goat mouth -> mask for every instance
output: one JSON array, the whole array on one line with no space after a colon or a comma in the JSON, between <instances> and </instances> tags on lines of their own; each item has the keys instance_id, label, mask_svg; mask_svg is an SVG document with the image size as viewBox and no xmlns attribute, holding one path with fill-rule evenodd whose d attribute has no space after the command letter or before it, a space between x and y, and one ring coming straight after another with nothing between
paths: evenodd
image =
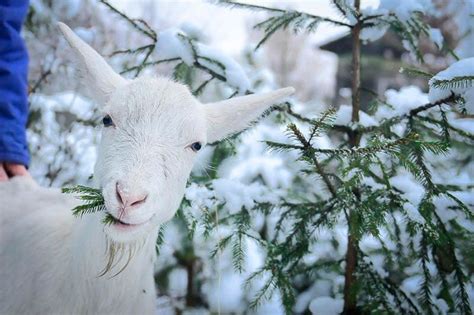
<instances>
[{"instance_id":1,"label":"goat mouth","mask_svg":"<svg viewBox=\"0 0 474 315\"><path fill-rule=\"evenodd\" d=\"M117 222L114 224L120 224L122 225L129 226L142 225L140 224L133 224L127 223L123 221L117 219Z\"/></svg>"},{"instance_id":2,"label":"goat mouth","mask_svg":"<svg viewBox=\"0 0 474 315\"><path fill-rule=\"evenodd\" d=\"M108 212L106 213L113 217L114 221L111 225L113 226L125 228L138 227L144 225L150 221L152 219L150 218L144 222L138 223L130 223L123 221L120 219L111 214L111 213Z\"/></svg>"}]
</instances>

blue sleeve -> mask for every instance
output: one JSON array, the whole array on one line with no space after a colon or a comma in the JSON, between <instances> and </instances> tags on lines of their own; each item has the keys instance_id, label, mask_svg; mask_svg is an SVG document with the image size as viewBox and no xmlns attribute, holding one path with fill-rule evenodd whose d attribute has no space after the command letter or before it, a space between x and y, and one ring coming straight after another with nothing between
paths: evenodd
<instances>
[{"instance_id":1,"label":"blue sleeve","mask_svg":"<svg viewBox=\"0 0 474 315\"><path fill-rule=\"evenodd\" d=\"M22 25L28 10L28 0L0 0L0 162L5 161L18 163L28 166L29 162L29 154L26 139L26 126L28 115L28 102L27 95L28 84L27 80L28 70L28 53L24 42L20 34Z\"/></svg>"}]
</instances>

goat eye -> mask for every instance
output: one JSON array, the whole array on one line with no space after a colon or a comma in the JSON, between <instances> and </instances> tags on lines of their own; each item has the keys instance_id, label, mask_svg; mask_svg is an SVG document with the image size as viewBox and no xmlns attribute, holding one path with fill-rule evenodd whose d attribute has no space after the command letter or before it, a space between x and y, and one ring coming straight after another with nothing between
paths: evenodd
<instances>
[{"instance_id":1,"label":"goat eye","mask_svg":"<svg viewBox=\"0 0 474 315\"><path fill-rule=\"evenodd\" d=\"M105 127L109 127L114 125L113 121L109 115L106 115L102 120L103 123Z\"/></svg>"},{"instance_id":2,"label":"goat eye","mask_svg":"<svg viewBox=\"0 0 474 315\"><path fill-rule=\"evenodd\" d=\"M200 142L196 142L192 144L190 145L192 146L190 146L192 150L196 152L200 150L202 147L201 143Z\"/></svg>"}]
</instances>

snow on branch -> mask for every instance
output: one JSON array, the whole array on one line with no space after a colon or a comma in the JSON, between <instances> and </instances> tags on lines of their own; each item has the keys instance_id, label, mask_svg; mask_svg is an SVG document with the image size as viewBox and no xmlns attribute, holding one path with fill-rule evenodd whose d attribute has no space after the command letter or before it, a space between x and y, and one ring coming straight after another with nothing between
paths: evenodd
<instances>
[{"instance_id":1,"label":"snow on branch","mask_svg":"<svg viewBox=\"0 0 474 315\"><path fill-rule=\"evenodd\" d=\"M285 150L296 149L304 151L305 150L311 151L312 154L317 154L338 155L338 157L355 155L364 156L372 155L381 152L390 152L397 149L397 147L408 144L410 142L417 142L419 136L415 134L409 134L408 136L392 141L375 141L372 145L364 147L344 148L333 149L315 148L314 147L308 148L303 147L305 146L286 144L277 143L270 141L266 141L266 143L270 148L278 150Z\"/></svg>"},{"instance_id":2,"label":"snow on branch","mask_svg":"<svg viewBox=\"0 0 474 315\"><path fill-rule=\"evenodd\" d=\"M381 0L376 7L368 7L361 10L361 15L360 19L363 23L363 29L361 33L361 39L365 41L374 41L382 37L390 28L401 37L404 48L410 52L418 61L423 61L423 55L420 50L419 45L419 39L422 35L430 38L440 49L443 43L443 39L441 34L438 29L431 29L429 25L424 21L423 17L434 10L434 5L431 0L396 1L392 0Z\"/></svg>"},{"instance_id":3,"label":"snow on branch","mask_svg":"<svg viewBox=\"0 0 474 315\"><path fill-rule=\"evenodd\" d=\"M227 56L216 49L198 42L190 37L185 33L178 29L174 28L165 29L157 33L151 29L151 27L142 20L132 19L122 12L115 8L105 0L100 0L108 7L145 36L151 39L151 43L137 48L117 51L113 54L135 54L144 53L145 55L138 65L123 70L122 73L126 73L134 71L136 76L146 67L153 66L162 63L183 61L187 66L193 66L211 75L211 79L202 84L196 91L200 90L212 79L216 78L226 83L237 91L238 94L245 94L250 88L250 82L243 68L233 59ZM152 56L158 60L151 61Z\"/></svg>"},{"instance_id":4,"label":"snow on branch","mask_svg":"<svg viewBox=\"0 0 474 315\"><path fill-rule=\"evenodd\" d=\"M468 113L474 113L474 58L467 58L456 62L446 69L435 75L429 82L430 89L429 92L429 98L431 102L438 102L448 95L453 94L462 98L465 103L465 107Z\"/></svg>"},{"instance_id":5,"label":"snow on branch","mask_svg":"<svg viewBox=\"0 0 474 315\"><path fill-rule=\"evenodd\" d=\"M264 11L276 14L271 16L270 17L254 26L254 28L263 30L264 34L263 38L260 40L255 49L256 50L262 46L276 31L281 30L291 29L296 33L301 31L314 32L319 24L322 22L327 22L339 26L352 27L351 24L325 17L318 16L293 10L286 10L267 7L260 5L249 4L226 0L222 0L217 3L224 5L237 8L241 8Z\"/></svg>"},{"instance_id":6,"label":"snow on branch","mask_svg":"<svg viewBox=\"0 0 474 315\"><path fill-rule=\"evenodd\" d=\"M281 9L268 7L260 5L251 4L243 3L235 1L227 0L219 0L217 3L219 4L237 8L241 8L253 10L257 10L270 12L279 13L283 14L289 12L293 12L301 17L305 16L309 18L315 19L326 22L341 26L351 27L351 25L347 23L329 18L325 17L318 16L302 12L291 10L293 11L289 11Z\"/></svg>"},{"instance_id":7,"label":"snow on branch","mask_svg":"<svg viewBox=\"0 0 474 315\"><path fill-rule=\"evenodd\" d=\"M456 102L459 98L451 93L446 97L434 102L428 103L412 109L408 112L386 119L381 122L379 126L370 126L361 128L361 132L370 132L377 131L386 127L391 126L405 119L409 119L416 116L420 113L430 109L434 107L439 106L443 104Z\"/></svg>"}]
</instances>

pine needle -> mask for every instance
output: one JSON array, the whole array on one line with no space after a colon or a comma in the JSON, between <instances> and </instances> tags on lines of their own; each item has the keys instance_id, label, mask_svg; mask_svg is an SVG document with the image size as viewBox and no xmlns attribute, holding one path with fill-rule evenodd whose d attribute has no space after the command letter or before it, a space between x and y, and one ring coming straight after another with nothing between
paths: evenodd
<instances>
[{"instance_id":1,"label":"pine needle","mask_svg":"<svg viewBox=\"0 0 474 315\"><path fill-rule=\"evenodd\" d=\"M72 209L73 216L80 217L85 214L89 214L106 210L105 203L102 193L100 189L93 188L81 185L70 187L66 187L62 188L62 192L68 194L74 194L77 199L83 201L83 204L77 206Z\"/></svg>"}]
</instances>

